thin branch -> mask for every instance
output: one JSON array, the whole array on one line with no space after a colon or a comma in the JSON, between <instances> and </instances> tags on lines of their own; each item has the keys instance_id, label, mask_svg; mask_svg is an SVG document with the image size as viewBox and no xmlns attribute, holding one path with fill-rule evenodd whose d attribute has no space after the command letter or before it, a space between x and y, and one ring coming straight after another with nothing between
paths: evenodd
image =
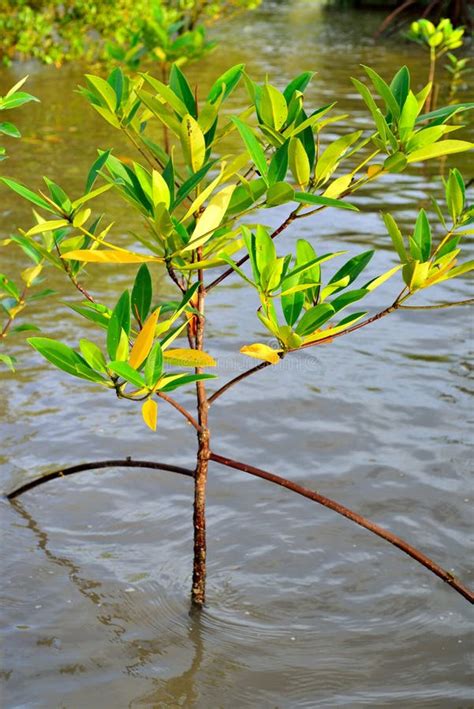
<instances>
[{"instance_id":1,"label":"thin branch","mask_svg":"<svg viewBox=\"0 0 474 709\"><path fill-rule=\"evenodd\" d=\"M7 499L11 501L26 492L55 479L62 478L81 472L111 467L123 467L146 468L176 473L190 477L194 477L194 471L180 466L171 465L159 462L142 461L132 460L129 456L125 459L98 461L76 465L53 472L32 480L22 485L6 495Z\"/></svg>"},{"instance_id":2,"label":"thin branch","mask_svg":"<svg viewBox=\"0 0 474 709\"><path fill-rule=\"evenodd\" d=\"M218 398L234 385L250 376L254 373L263 369L267 367L272 363L264 361L250 369L243 372L234 378L230 380L210 396L208 400L208 404L210 405Z\"/></svg>"},{"instance_id":3,"label":"thin branch","mask_svg":"<svg viewBox=\"0 0 474 709\"><path fill-rule=\"evenodd\" d=\"M395 546L422 565L449 585L472 604L474 603L474 593L460 582L449 572L445 570L420 551L396 535L337 502L333 500L290 480L250 465L221 456L211 452L210 460L225 466L230 467L266 480L286 488L340 514Z\"/></svg>"},{"instance_id":4,"label":"thin branch","mask_svg":"<svg viewBox=\"0 0 474 709\"><path fill-rule=\"evenodd\" d=\"M273 239L275 238L291 224L297 216L300 206L293 210L279 227L272 232L271 237ZM230 275L234 274L234 269L230 267L208 285L204 288L207 293ZM249 258L248 253L235 263L239 267L243 265Z\"/></svg>"},{"instance_id":5,"label":"thin branch","mask_svg":"<svg viewBox=\"0 0 474 709\"><path fill-rule=\"evenodd\" d=\"M305 343L296 348L288 350L285 355L300 351L309 347L317 346L329 342L338 337L349 334L378 320L399 308L398 298L393 305L374 315L364 321L353 326L341 332L333 334L315 341ZM269 366L270 362L265 361L231 379L213 394L208 401L211 404L229 389L239 382L245 379L255 373Z\"/></svg>"},{"instance_id":6,"label":"thin branch","mask_svg":"<svg viewBox=\"0 0 474 709\"><path fill-rule=\"evenodd\" d=\"M156 393L158 397L162 399L168 403L172 406L184 416L188 421L198 432L202 430L201 426L198 423L192 415L178 402L174 399L163 392L157 391Z\"/></svg>"},{"instance_id":7,"label":"thin branch","mask_svg":"<svg viewBox=\"0 0 474 709\"><path fill-rule=\"evenodd\" d=\"M375 37L379 37L397 16L399 14L409 7L415 4L416 0L408 0L398 7L391 13L386 17L375 33Z\"/></svg>"},{"instance_id":8,"label":"thin branch","mask_svg":"<svg viewBox=\"0 0 474 709\"><path fill-rule=\"evenodd\" d=\"M64 271L71 282L76 289L90 302L94 303L95 301L92 295L79 283L77 279L73 274L70 265L67 260L62 258L62 255L58 243L55 242L55 247L58 255L61 261L62 266Z\"/></svg>"},{"instance_id":9,"label":"thin branch","mask_svg":"<svg viewBox=\"0 0 474 709\"><path fill-rule=\"evenodd\" d=\"M461 306L474 304L474 298L467 300L449 303L443 303L430 305L408 306L403 305L399 305L398 308L406 310L423 310L440 309Z\"/></svg>"},{"instance_id":10,"label":"thin branch","mask_svg":"<svg viewBox=\"0 0 474 709\"><path fill-rule=\"evenodd\" d=\"M26 284L21 291L16 307L21 306L19 310L13 315L9 315L0 333L0 339L3 339L7 337L8 332L16 317L26 306L26 296L28 292L29 288Z\"/></svg>"}]
</instances>

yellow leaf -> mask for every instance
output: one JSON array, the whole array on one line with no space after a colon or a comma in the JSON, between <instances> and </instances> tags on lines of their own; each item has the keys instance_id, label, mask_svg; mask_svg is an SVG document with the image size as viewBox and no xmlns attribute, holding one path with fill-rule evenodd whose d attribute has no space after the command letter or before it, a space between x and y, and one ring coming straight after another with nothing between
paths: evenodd
<instances>
[{"instance_id":1,"label":"yellow leaf","mask_svg":"<svg viewBox=\"0 0 474 709\"><path fill-rule=\"evenodd\" d=\"M60 219L58 220L53 220L45 221L32 227L25 235L29 237L42 233L60 228L69 225L68 221L64 219Z\"/></svg>"},{"instance_id":2,"label":"yellow leaf","mask_svg":"<svg viewBox=\"0 0 474 709\"><path fill-rule=\"evenodd\" d=\"M153 400L149 398L143 403L142 408L142 413L143 419L146 424L151 430L156 431L157 425L158 408L157 403Z\"/></svg>"},{"instance_id":3,"label":"yellow leaf","mask_svg":"<svg viewBox=\"0 0 474 709\"><path fill-rule=\"evenodd\" d=\"M202 166L204 162L206 149L205 140L203 133L198 123L191 115L187 114L183 118L181 126L181 143L185 159L188 165L192 168L193 172L198 171Z\"/></svg>"},{"instance_id":4,"label":"yellow leaf","mask_svg":"<svg viewBox=\"0 0 474 709\"><path fill-rule=\"evenodd\" d=\"M64 254L60 257L67 259L75 260L88 263L103 263L118 264L135 263L158 262L162 262L163 258L148 256L125 250L115 250L111 249L91 250L86 249L84 250L75 250Z\"/></svg>"},{"instance_id":5,"label":"yellow leaf","mask_svg":"<svg viewBox=\"0 0 474 709\"><path fill-rule=\"evenodd\" d=\"M240 350L241 353L254 358L268 362L272 364L278 364L281 359L279 355L280 350L275 350L267 345L259 343L254 343L254 344L242 347Z\"/></svg>"},{"instance_id":6,"label":"yellow leaf","mask_svg":"<svg viewBox=\"0 0 474 709\"><path fill-rule=\"evenodd\" d=\"M167 210L169 209L170 203L170 193L169 188L166 182L160 173L153 169L152 176L152 196L154 207L163 202Z\"/></svg>"},{"instance_id":7,"label":"yellow leaf","mask_svg":"<svg viewBox=\"0 0 474 709\"><path fill-rule=\"evenodd\" d=\"M164 361L176 366L203 367L216 366L216 362L212 356L205 352L198 350L182 348L184 349L172 349L164 351Z\"/></svg>"},{"instance_id":8,"label":"yellow leaf","mask_svg":"<svg viewBox=\"0 0 474 709\"><path fill-rule=\"evenodd\" d=\"M129 362L132 367L136 370L141 365L148 355L152 347L155 334L155 330L159 313L156 309L147 319L137 337L130 353Z\"/></svg>"},{"instance_id":9,"label":"yellow leaf","mask_svg":"<svg viewBox=\"0 0 474 709\"><path fill-rule=\"evenodd\" d=\"M41 263L35 266L27 268L21 272L21 276L27 287L30 287L34 281L38 276L41 272L43 268L43 264Z\"/></svg>"},{"instance_id":10,"label":"yellow leaf","mask_svg":"<svg viewBox=\"0 0 474 709\"><path fill-rule=\"evenodd\" d=\"M325 191L322 196L333 198L338 198L350 186L352 179L352 174L348 174L340 177L334 180Z\"/></svg>"},{"instance_id":11,"label":"yellow leaf","mask_svg":"<svg viewBox=\"0 0 474 709\"><path fill-rule=\"evenodd\" d=\"M311 168L307 154L301 141L295 137L291 137L288 150L289 162L289 166L292 174L297 184L302 188L306 186L310 178Z\"/></svg>"},{"instance_id":12,"label":"yellow leaf","mask_svg":"<svg viewBox=\"0 0 474 709\"><path fill-rule=\"evenodd\" d=\"M383 166L381 165L370 165L367 170L367 175L370 179L374 177L378 174L382 172L383 172Z\"/></svg>"},{"instance_id":13,"label":"yellow leaf","mask_svg":"<svg viewBox=\"0 0 474 709\"><path fill-rule=\"evenodd\" d=\"M235 185L231 185L226 187L216 194L210 201L199 220L193 233L190 241L183 251L187 251L192 250L203 244L211 238L213 233L220 225L229 204Z\"/></svg>"},{"instance_id":14,"label":"yellow leaf","mask_svg":"<svg viewBox=\"0 0 474 709\"><path fill-rule=\"evenodd\" d=\"M82 225L86 223L89 218L91 214L91 208L86 208L79 211L74 217L73 222L73 226L77 228L81 227Z\"/></svg>"}]
</instances>

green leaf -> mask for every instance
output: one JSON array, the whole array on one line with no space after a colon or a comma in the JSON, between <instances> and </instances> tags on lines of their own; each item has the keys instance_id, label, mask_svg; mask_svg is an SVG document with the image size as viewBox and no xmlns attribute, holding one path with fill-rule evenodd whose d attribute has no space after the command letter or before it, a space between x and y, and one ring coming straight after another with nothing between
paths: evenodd
<instances>
[{"instance_id":1,"label":"green leaf","mask_svg":"<svg viewBox=\"0 0 474 709\"><path fill-rule=\"evenodd\" d=\"M431 229L425 210L421 209L418 215L413 236L413 240L418 247L421 256L420 260L425 263L430 258L431 252L431 245L432 241L431 234Z\"/></svg>"},{"instance_id":2,"label":"green leaf","mask_svg":"<svg viewBox=\"0 0 474 709\"><path fill-rule=\"evenodd\" d=\"M284 96L288 104L289 104L294 93L298 91L303 93L307 87L314 75L314 72L306 71L296 77L288 84L283 93Z\"/></svg>"},{"instance_id":3,"label":"green leaf","mask_svg":"<svg viewBox=\"0 0 474 709\"><path fill-rule=\"evenodd\" d=\"M207 99L210 103L214 103L222 94L222 88L225 87L223 101L227 98L237 85L242 77L245 65L243 64L237 64L226 71L215 81L210 90Z\"/></svg>"},{"instance_id":4,"label":"green leaf","mask_svg":"<svg viewBox=\"0 0 474 709\"><path fill-rule=\"evenodd\" d=\"M186 78L177 65L178 64L173 64L171 68L169 82L169 86L185 105L189 113L193 118L197 119L196 102L193 93Z\"/></svg>"},{"instance_id":5,"label":"green leaf","mask_svg":"<svg viewBox=\"0 0 474 709\"><path fill-rule=\"evenodd\" d=\"M417 124L423 122L428 121L430 125L438 125L443 123L455 114L474 109L474 102L469 103L465 103L452 105L441 108L418 117L416 121Z\"/></svg>"},{"instance_id":6,"label":"green leaf","mask_svg":"<svg viewBox=\"0 0 474 709\"><path fill-rule=\"evenodd\" d=\"M92 370L82 357L81 357L73 350L64 344L49 338L37 337L28 338L27 342L35 349L46 359L58 368L74 376L91 381L102 383L104 380L102 376Z\"/></svg>"},{"instance_id":7,"label":"green leaf","mask_svg":"<svg viewBox=\"0 0 474 709\"><path fill-rule=\"evenodd\" d=\"M396 119L398 119L400 115L400 107L390 87L379 74L369 67L364 65L362 65L382 99L384 100L387 109L387 113L391 114Z\"/></svg>"},{"instance_id":8,"label":"green leaf","mask_svg":"<svg viewBox=\"0 0 474 709\"><path fill-rule=\"evenodd\" d=\"M5 354L0 353L0 362L2 362L13 372L15 372L15 368L14 366L15 362L15 358Z\"/></svg>"},{"instance_id":9,"label":"green leaf","mask_svg":"<svg viewBox=\"0 0 474 709\"><path fill-rule=\"evenodd\" d=\"M276 182L270 186L267 192L266 205L270 207L286 204L294 199L294 189L288 184L284 182Z\"/></svg>"},{"instance_id":10,"label":"green leaf","mask_svg":"<svg viewBox=\"0 0 474 709\"><path fill-rule=\"evenodd\" d=\"M334 309L335 312L338 312L349 305L361 299L369 293L369 289L363 288L354 290L345 292L333 299L330 303Z\"/></svg>"},{"instance_id":11,"label":"green leaf","mask_svg":"<svg viewBox=\"0 0 474 709\"><path fill-rule=\"evenodd\" d=\"M446 185L446 199L449 211L454 224L455 224L463 212L464 208L465 196L464 182L458 170L451 170Z\"/></svg>"},{"instance_id":12,"label":"green leaf","mask_svg":"<svg viewBox=\"0 0 474 709\"><path fill-rule=\"evenodd\" d=\"M366 267L374 255L374 250L369 250L358 255L348 260L329 281L330 284L334 283L346 277L350 277L347 285L351 284Z\"/></svg>"},{"instance_id":13,"label":"green leaf","mask_svg":"<svg viewBox=\"0 0 474 709\"><path fill-rule=\"evenodd\" d=\"M410 74L407 66L403 66L395 75L390 85L390 89L401 110L402 110L410 89Z\"/></svg>"},{"instance_id":14,"label":"green leaf","mask_svg":"<svg viewBox=\"0 0 474 709\"><path fill-rule=\"evenodd\" d=\"M470 150L474 147L474 144L466 141L458 140L443 140L410 153L407 157L409 163L418 162L426 160L445 156L447 155Z\"/></svg>"},{"instance_id":15,"label":"green leaf","mask_svg":"<svg viewBox=\"0 0 474 709\"><path fill-rule=\"evenodd\" d=\"M131 305L133 314L141 326L145 321L149 312L152 298L152 282L150 272L146 264L142 264L137 273L132 290L131 299Z\"/></svg>"},{"instance_id":16,"label":"green leaf","mask_svg":"<svg viewBox=\"0 0 474 709\"><path fill-rule=\"evenodd\" d=\"M0 133L7 135L9 137L16 138L20 138L21 134L17 127L13 124L9 122L0 122Z\"/></svg>"},{"instance_id":17,"label":"green leaf","mask_svg":"<svg viewBox=\"0 0 474 709\"><path fill-rule=\"evenodd\" d=\"M408 140L413 130L418 113L418 102L413 92L409 91L409 92L402 110L398 124L399 134L401 142L404 143Z\"/></svg>"},{"instance_id":18,"label":"green leaf","mask_svg":"<svg viewBox=\"0 0 474 709\"><path fill-rule=\"evenodd\" d=\"M112 361L107 364L107 368L127 381L140 389L145 386L145 381L141 374L136 371L131 365L123 361Z\"/></svg>"},{"instance_id":19,"label":"green leaf","mask_svg":"<svg viewBox=\"0 0 474 709\"><path fill-rule=\"evenodd\" d=\"M236 117L232 117L232 121L236 126L256 167L261 175L268 184L267 175L268 177L268 167L263 149L254 134L250 127L245 124Z\"/></svg>"},{"instance_id":20,"label":"green leaf","mask_svg":"<svg viewBox=\"0 0 474 709\"><path fill-rule=\"evenodd\" d=\"M359 208L345 201L341 200L318 195L316 195L304 192L295 192L294 199L300 203L318 205L355 211L359 211Z\"/></svg>"},{"instance_id":21,"label":"green leaf","mask_svg":"<svg viewBox=\"0 0 474 709\"><path fill-rule=\"evenodd\" d=\"M115 93L116 97L115 111L119 109L121 105L123 95L124 81L124 76L122 71L119 67L115 67L106 80L111 85Z\"/></svg>"},{"instance_id":22,"label":"green leaf","mask_svg":"<svg viewBox=\"0 0 474 709\"><path fill-rule=\"evenodd\" d=\"M28 93L24 92L17 92L6 96L2 101L2 109L7 110L19 107L24 104L33 101L37 102L40 100Z\"/></svg>"},{"instance_id":23,"label":"green leaf","mask_svg":"<svg viewBox=\"0 0 474 709\"><path fill-rule=\"evenodd\" d=\"M162 374L163 368L163 353L160 342L156 341L146 361L144 369L144 373L146 385L151 388L156 384Z\"/></svg>"},{"instance_id":24,"label":"green leaf","mask_svg":"<svg viewBox=\"0 0 474 709\"><path fill-rule=\"evenodd\" d=\"M277 149L274 154L270 163L268 173L268 180L271 185L285 180L288 169L288 149L289 141L287 141Z\"/></svg>"},{"instance_id":25,"label":"green leaf","mask_svg":"<svg viewBox=\"0 0 474 709\"><path fill-rule=\"evenodd\" d=\"M395 220L391 214L387 213L383 213L382 215L385 225L390 236L394 247L402 263L408 262L408 257L401 232Z\"/></svg>"},{"instance_id":26,"label":"green leaf","mask_svg":"<svg viewBox=\"0 0 474 709\"><path fill-rule=\"evenodd\" d=\"M56 214L57 210L53 209L50 204L20 183L8 178L1 177L0 180L11 189L22 197L34 204L52 213Z\"/></svg>"},{"instance_id":27,"label":"green leaf","mask_svg":"<svg viewBox=\"0 0 474 709\"><path fill-rule=\"evenodd\" d=\"M107 335L107 349L110 359L114 361L116 354L120 341L121 333L123 329L128 336L130 332L130 297L127 289L121 295L112 313L108 324Z\"/></svg>"},{"instance_id":28,"label":"green leaf","mask_svg":"<svg viewBox=\"0 0 474 709\"><path fill-rule=\"evenodd\" d=\"M111 149L101 153L92 165L89 171L88 176L86 181L85 192L88 193L90 192L97 178L99 173L102 168L106 163L110 155Z\"/></svg>"},{"instance_id":29,"label":"green leaf","mask_svg":"<svg viewBox=\"0 0 474 709\"><path fill-rule=\"evenodd\" d=\"M311 308L304 313L295 330L296 333L301 336L305 336L311 334L328 320L331 318L335 311L331 304L323 303Z\"/></svg>"},{"instance_id":30,"label":"green leaf","mask_svg":"<svg viewBox=\"0 0 474 709\"><path fill-rule=\"evenodd\" d=\"M160 387L160 391L167 392L172 391L177 388L193 382L216 378L216 375L206 374L185 374L181 375L178 375L172 380Z\"/></svg>"},{"instance_id":31,"label":"green leaf","mask_svg":"<svg viewBox=\"0 0 474 709\"><path fill-rule=\"evenodd\" d=\"M106 373L106 363L104 355L98 346L94 343L87 339L80 339L80 349L82 356L89 366L93 369L101 372Z\"/></svg>"},{"instance_id":32,"label":"green leaf","mask_svg":"<svg viewBox=\"0 0 474 709\"><path fill-rule=\"evenodd\" d=\"M115 113L117 102L117 97L115 92L111 85L107 81L100 77L88 74L86 74L85 77L89 85L92 89L94 93L101 101L103 106L107 106L113 115Z\"/></svg>"},{"instance_id":33,"label":"green leaf","mask_svg":"<svg viewBox=\"0 0 474 709\"><path fill-rule=\"evenodd\" d=\"M282 128L286 121L288 116L288 112L287 103L283 94L270 84L265 83L262 90L260 106L260 116L263 123L278 131Z\"/></svg>"}]
</instances>

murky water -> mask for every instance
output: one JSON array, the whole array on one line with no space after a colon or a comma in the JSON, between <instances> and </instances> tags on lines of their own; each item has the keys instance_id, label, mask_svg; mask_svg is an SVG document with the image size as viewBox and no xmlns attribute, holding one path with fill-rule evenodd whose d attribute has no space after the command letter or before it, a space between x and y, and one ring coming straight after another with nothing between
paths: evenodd
<instances>
[{"instance_id":1,"label":"murky water","mask_svg":"<svg viewBox=\"0 0 474 709\"><path fill-rule=\"evenodd\" d=\"M195 707L199 709L338 707L473 707L469 679L471 617L466 601L394 548L329 511L263 482L212 464L209 487L209 605L199 618L189 615L191 555L191 480L146 470L108 470L86 473L27 494L16 508L1 501L3 523L2 564L5 604L4 707L15 708ZM472 320L466 309L396 314L359 333L260 373L218 401L211 415L215 450L289 476L342 502L405 537L470 584L474 583L468 553L473 491L468 477L472 451ZM4 492L39 473L79 461L131 455L190 465L195 436L174 411L162 409L158 434L146 433L137 410L101 391L47 368L19 339L11 342L21 364L17 377L2 373L1 465ZM267 72L281 85L304 68L320 72L310 93L315 106L336 98L358 126L364 123L361 106L347 78L367 62L386 75L406 61L420 83L426 73L421 50L398 41L378 44L370 37L378 16L348 13L325 15L317 3L271 5L226 25L220 49L191 73L206 85L223 68L244 59L251 74L261 77ZM97 147L108 147L116 138L73 91L83 72L76 66L57 71L33 66L29 89L43 101L18 115L26 140L12 147L2 172L38 186L44 172L72 191L80 189ZM437 164L378 185L363 196L361 215L328 210L315 222L301 222L286 235L288 245L302 235L313 240L320 252L343 248L355 253L370 244L377 249L373 272L388 268L393 261L378 210L389 205L404 225L411 223L416 209L429 205L428 194L441 192ZM237 349L261 336L253 294L231 279L209 302L209 349L218 355L223 378L249 365ZM45 333L74 342L86 331L80 318L63 319L67 307L41 301L33 314ZM90 269L89 285L110 302L130 281L133 270L106 278L104 269ZM1 190L1 233L30 222L26 205ZM467 297L468 279L445 285L428 297L445 300ZM0 91L25 72L22 66L0 73ZM2 270L14 270L20 265L2 251ZM284 213L276 209L264 215L269 224L278 225ZM374 308L390 301L391 288L374 299ZM116 205L116 221L127 224L126 209ZM156 273L157 291L168 292ZM53 288L63 282L51 273ZM469 174L467 157L459 161Z\"/></svg>"}]
</instances>

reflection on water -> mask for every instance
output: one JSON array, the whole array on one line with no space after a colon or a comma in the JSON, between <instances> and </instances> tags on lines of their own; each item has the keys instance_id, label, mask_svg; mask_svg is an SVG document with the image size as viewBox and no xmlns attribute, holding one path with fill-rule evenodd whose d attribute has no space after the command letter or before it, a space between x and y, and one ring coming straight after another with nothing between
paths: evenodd
<instances>
[{"instance_id":1,"label":"reflection on water","mask_svg":"<svg viewBox=\"0 0 474 709\"><path fill-rule=\"evenodd\" d=\"M408 558L349 522L278 489L213 465L209 485L209 606L199 618L188 614L191 562L191 482L145 470L91 472L29 492L14 508L3 502L2 570L5 619L5 707L177 707L218 708L357 707L467 707L472 704L468 676L469 623L466 602ZM218 401L211 411L215 451L277 471L344 503L411 541L467 583L473 583L466 546L470 525L473 493L469 481L472 441L472 320L466 310L399 312L363 332L265 371ZM17 377L2 373L1 465L4 491L41 472L80 460L133 456L190 465L195 432L172 410L162 415L158 434L146 433L135 408L85 383L77 383L47 367L19 340L13 345L22 367ZM422 50L394 39L382 44L371 38L380 17L375 13L325 12L321 3L300 1L270 5L225 25L223 43L205 64L191 67L192 80L206 85L225 67L244 59L253 77L274 76L280 86L305 68L319 71L309 94L310 105L320 106L337 97L341 113L350 112L355 128L366 126L366 117L347 77L361 74L360 63L369 64L388 77L399 64L407 62L419 87L427 74ZM29 69L31 90L43 101L17 114L26 140L12 146L3 173L38 187L44 171L73 192L80 190L97 147L108 148L116 138L73 91L84 71L76 66L60 70L19 66L0 73L0 93ZM438 163L374 186L358 198L361 215L325 210L316 222L299 222L285 237L289 247L298 237L310 238L319 251L376 249L373 273L389 268L393 261L378 210L389 207L407 230L420 206L430 209L429 194L442 194ZM223 378L249 364L237 354L240 346L262 337L253 294L231 279L209 302L210 349L217 354ZM44 300L31 313L45 334L75 342L88 328L60 303L54 313ZM120 273L91 268L87 284L110 304L129 283L135 268ZM0 227L2 234L32 221L27 205L2 192ZM104 204L124 233L137 226L122 204ZM444 301L466 298L468 279L444 285L438 292ZM18 254L3 251L1 271L20 269ZM158 269L153 275L157 292L166 299L172 293ZM279 208L264 213L268 225L277 226L286 215ZM62 290L61 279L51 273L51 286ZM130 148L122 143L115 152L130 156ZM468 157L461 158L461 167L470 175ZM237 95L230 110L238 110L241 100Z\"/></svg>"}]
</instances>

